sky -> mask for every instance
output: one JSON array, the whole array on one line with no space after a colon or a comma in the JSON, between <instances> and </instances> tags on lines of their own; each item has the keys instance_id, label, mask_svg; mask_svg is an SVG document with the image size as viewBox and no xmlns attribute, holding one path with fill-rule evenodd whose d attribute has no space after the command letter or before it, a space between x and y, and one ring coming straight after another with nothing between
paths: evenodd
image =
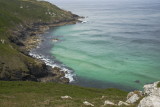
<instances>
[{"instance_id":1,"label":"sky","mask_svg":"<svg viewBox=\"0 0 160 107\"><path fill-rule=\"evenodd\" d=\"M160 1L158 0L46 0L44 1L49 1L49 2L57 4L55 3L77 3L84 2L88 3L97 2L103 2L101 1L106 2L113 2L117 3L126 2L148 2L149 3L155 1Z\"/></svg>"}]
</instances>

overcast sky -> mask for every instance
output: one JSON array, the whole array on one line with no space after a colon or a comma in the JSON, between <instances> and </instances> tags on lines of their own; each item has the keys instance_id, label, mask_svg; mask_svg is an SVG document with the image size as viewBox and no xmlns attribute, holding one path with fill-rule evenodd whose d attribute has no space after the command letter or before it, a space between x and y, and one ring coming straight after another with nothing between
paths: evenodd
<instances>
[{"instance_id":1,"label":"overcast sky","mask_svg":"<svg viewBox=\"0 0 160 107\"><path fill-rule=\"evenodd\" d=\"M68 3L66 2L70 3L73 2L74 3L85 2L89 3L90 1L90 3L95 2L103 2L101 1L110 2L116 2L114 3L123 2L127 2L125 1L130 2L148 2L149 3L155 1L160 1L158 0L45 0L53 3Z\"/></svg>"}]
</instances>

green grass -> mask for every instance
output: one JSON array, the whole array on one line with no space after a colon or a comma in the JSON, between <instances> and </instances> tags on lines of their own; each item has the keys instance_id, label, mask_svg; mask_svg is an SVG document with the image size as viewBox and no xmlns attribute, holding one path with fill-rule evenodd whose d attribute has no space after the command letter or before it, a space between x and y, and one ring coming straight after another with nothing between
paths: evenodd
<instances>
[{"instance_id":1,"label":"green grass","mask_svg":"<svg viewBox=\"0 0 160 107\"><path fill-rule=\"evenodd\" d=\"M53 22L57 20L63 20L70 19L72 18L72 14L63 10L62 10L56 6L51 4L48 2L33 0L0 0L0 28L5 27L10 27L16 24L24 23L41 22Z\"/></svg>"},{"instance_id":2,"label":"green grass","mask_svg":"<svg viewBox=\"0 0 160 107\"><path fill-rule=\"evenodd\" d=\"M104 104L105 99L106 100L110 100L116 103L120 100L123 101L125 101L126 100L127 92L116 89L101 89L85 88L77 86L69 85L54 83L46 83L28 82L12 81L8 82L4 81L0 81L0 103L1 107L48 107L83 107L83 101L87 100L95 105L95 107L99 107ZM61 96L65 96L66 95L73 97L70 99L65 100L60 98ZM102 100L102 96L106 96L103 98Z\"/></svg>"}]
</instances>

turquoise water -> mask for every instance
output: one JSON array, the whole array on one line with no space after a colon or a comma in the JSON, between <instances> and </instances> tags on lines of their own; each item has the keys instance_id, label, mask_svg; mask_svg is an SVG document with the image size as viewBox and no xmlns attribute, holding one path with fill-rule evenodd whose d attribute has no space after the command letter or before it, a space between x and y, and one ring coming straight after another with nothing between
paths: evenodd
<instances>
[{"instance_id":1,"label":"turquoise water","mask_svg":"<svg viewBox=\"0 0 160 107\"><path fill-rule=\"evenodd\" d=\"M145 2L132 0L128 1L123 0L115 1L107 0L107 1L87 3L83 2L76 3L76 2L59 3L55 3L62 8L72 11L77 14L86 17L84 20L88 23L80 23L73 25L68 25L57 27L50 31L51 38L58 38L59 42L52 43L52 47L49 51L55 58L73 70L75 75L75 81L71 83L87 87L106 88L112 87L126 90L141 89L145 83L149 83L160 80L160 15L160 1L156 0L149 1L145 0Z\"/></svg>"}]
</instances>

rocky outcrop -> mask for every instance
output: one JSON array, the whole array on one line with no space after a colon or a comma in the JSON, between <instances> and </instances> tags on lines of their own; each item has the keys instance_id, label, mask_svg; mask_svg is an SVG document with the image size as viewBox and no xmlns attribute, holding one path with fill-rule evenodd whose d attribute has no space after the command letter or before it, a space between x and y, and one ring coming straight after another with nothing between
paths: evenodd
<instances>
[{"instance_id":1,"label":"rocky outcrop","mask_svg":"<svg viewBox=\"0 0 160 107\"><path fill-rule=\"evenodd\" d=\"M48 75L38 79L38 81L43 82L52 82L65 83L69 83L69 79L64 77L65 75L64 70L63 72L60 68L56 67L52 68L50 66L50 70L47 71L49 71L48 74Z\"/></svg>"},{"instance_id":2,"label":"rocky outcrop","mask_svg":"<svg viewBox=\"0 0 160 107\"><path fill-rule=\"evenodd\" d=\"M140 102L138 105L138 107L160 107L160 87L157 87L157 86L159 82L160 81L156 82L152 84L144 85L144 92L145 96Z\"/></svg>"}]
</instances>

